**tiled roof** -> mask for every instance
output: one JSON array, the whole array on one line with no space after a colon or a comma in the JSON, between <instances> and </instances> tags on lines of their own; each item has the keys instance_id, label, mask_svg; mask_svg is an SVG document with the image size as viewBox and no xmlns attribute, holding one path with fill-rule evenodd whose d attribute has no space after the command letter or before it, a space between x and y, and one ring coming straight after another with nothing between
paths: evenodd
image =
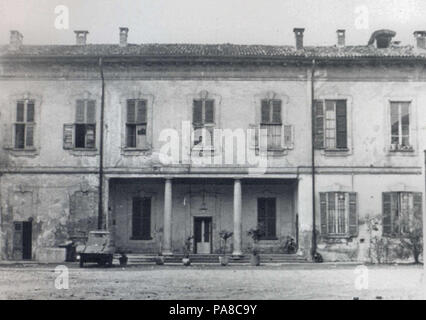
<instances>
[{"instance_id":1,"label":"tiled roof","mask_svg":"<svg viewBox=\"0 0 426 320\"><path fill-rule=\"evenodd\" d=\"M426 50L419 50L411 46L397 46L393 45L385 49L378 49L373 46L346 46L341 48L334 46L307 46L301 50L297 50L292 46L250 45L220 44L130 44L124 47L113 44L89 44L85 45L22 45L18 49L14 49L9 45L0 46L0 57L91 57L95 56L116 57L136 56L137 57L170 57L183 58L187 57L214 58L242 58L246 57L257 58L315 58L335 58L339 59L364 58L426 58Z\"/></svg>"}]
</instances>

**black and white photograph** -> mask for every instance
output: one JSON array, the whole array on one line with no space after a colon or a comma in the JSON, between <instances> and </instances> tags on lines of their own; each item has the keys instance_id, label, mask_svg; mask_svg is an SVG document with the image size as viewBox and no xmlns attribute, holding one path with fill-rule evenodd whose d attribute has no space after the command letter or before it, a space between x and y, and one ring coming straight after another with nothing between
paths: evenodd
<instances>
[{"instance_id":1,"label":"black and white photograph","mask_svg":"<svg viewBox=\"0 0 426 320\"><path fill-rule=\"evenodd\" d=\"M265 310L261 303L270 300L426 300L426 284L424 264L426 131L426 2L421 0L179 0L0 0L0 300L115 300L162 301L159 317L182 318L260 317Z\"/></svg>"}]
</instances>

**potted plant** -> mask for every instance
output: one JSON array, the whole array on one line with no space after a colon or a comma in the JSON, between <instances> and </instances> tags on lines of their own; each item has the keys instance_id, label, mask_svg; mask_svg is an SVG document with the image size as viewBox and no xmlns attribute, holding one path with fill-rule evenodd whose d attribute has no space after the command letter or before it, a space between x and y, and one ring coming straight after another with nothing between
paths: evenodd
<instances>
[{"instance_id":1,"label":"potted plant","mask_svg":"<svg viewBox=\"0 0 426 320\"><path fill-rule=\"evenodd\" d=\"M118 251L117 249L117 253L121 254L120 255L119 260L118 258L120 266L126 266L128 261L128 258L124 250L119 249Z\"/></svg>"},{"instance_id":2,"label":"potted plant","mask_svg":"<svg viewBox=\"0 0 426 320\"><path fill-rule=\"evenodd\" d=\"M155 229L155 236L158 246L158 252L156 257L155 258L155 263L158 265L163 265L165 261L165 257L162 254L162 235L163 229L161 228L157 229Z\"/></svg>"},{"instance_id":3,"label":"potted plant","mask_svg":"<svg viewBox=\"0 0 426 320\"><path fill-rule=\"evenodd\" d=\"M252 239L253 240L252 247L252 253L251 257L250 262L252 266L259 266L260 264L260 258L259 253L257 248L257 244L261 237L262 237L263 233L262 229L258 226L257 227L250 229L247 233Z\"/></svg>"},{"instance_id":4,"label":"potted plant","mask_svg":"<svg viewBox=\"0 0 426 320\"><path fill-rule=\"evenodd\" d=\"M227 244L227 240L231 237L233 236L233 232L230 232L226 230L223 230L219 232L219 235L221 239L221 245L223 244L223 246L221 246L221 255L219 257L219 261L222 266L227 266L229 262L229 258L226 254Z\"/></svg>"},{"instance_id":5,"label":"potted plant","mask_svg":"<svg viewBox=\"0 0 426 320\"><path fill-rule=\"evenodd\" d=\"M184 266L188 266L191 264L190 257L189 258L192 242L193 236L190 236L186 238L183 249L184 253L184 258L183 256L182 262Z\"/></svg>"}]
</instances>

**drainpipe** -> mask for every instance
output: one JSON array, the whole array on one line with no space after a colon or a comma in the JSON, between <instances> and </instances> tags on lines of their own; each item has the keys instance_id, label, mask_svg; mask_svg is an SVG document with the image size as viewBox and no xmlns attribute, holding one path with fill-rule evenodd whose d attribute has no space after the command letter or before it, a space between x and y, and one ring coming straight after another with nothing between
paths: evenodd
<instances>
[{"instance_id":1,"label":"drainpipe","mask_svg":"<svg viewBox=\"0 0 426 320\"><path fill-rule=\"evenodd\" d=\"M315 59L312 60L311 77L311 156L312 186L312 236L311 255L313 260L317 249L316 219L316 206L315 195L316 191L315 186L315 106L314 83L314 76L316 64Z\"/></svg>"},{"instance_id":2,"label":"drainpipe","mask_svg":"<svg viewBox=\"0 0 426 320\"><path fill-rule=\"evenodd\" d=\"M102 89L101 94L101 103L100 126L100 146L99 169L99 186L98 193L99 191L98 202L98 229L101 230L103 229L103 189L103 165L104 129L104 95L105 87L103 69L103 61L101 56L99 59L99 64L101 80L101 85Z\"/></svg>"}]
</instances>

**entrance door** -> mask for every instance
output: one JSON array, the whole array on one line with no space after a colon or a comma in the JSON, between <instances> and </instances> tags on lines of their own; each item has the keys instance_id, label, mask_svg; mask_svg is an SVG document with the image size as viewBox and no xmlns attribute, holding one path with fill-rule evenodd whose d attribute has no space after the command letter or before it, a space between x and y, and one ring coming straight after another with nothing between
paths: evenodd
<instances>
[{"instance_id":1,"label":"entrance door","mask_svg":"<svg viewBox=\"0 0 426 320\"><path fill-rule=\"evenodd\" d=\"M13 259L18 260L25 259L23 260L28 260L32 259L32 223L29 221L19 221L14 223L13 249Z\"/></svg>"},{"instance_id":2,"label":"entrance door","mask_svg":"<svg viewBox=\"0 0 426 320\"><path fill-rule=\"evenodd\" d=\"M194 249L196 254L210 254L212 250L212 217L194 217L194 238L195 244Z\"/></svg>"}]
</instances>

